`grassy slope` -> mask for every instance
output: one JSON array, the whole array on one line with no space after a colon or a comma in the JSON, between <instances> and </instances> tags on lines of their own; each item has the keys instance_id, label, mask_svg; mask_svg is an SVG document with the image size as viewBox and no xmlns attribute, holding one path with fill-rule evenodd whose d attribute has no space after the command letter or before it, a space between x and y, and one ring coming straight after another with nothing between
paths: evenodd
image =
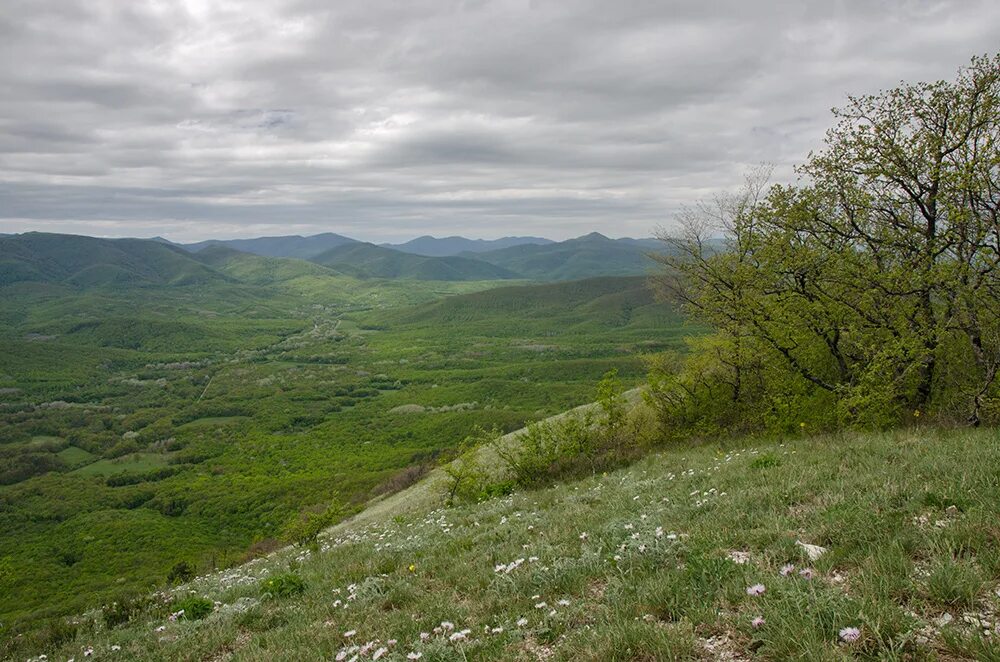
<instances>
[{"instance_id":1,"label":"grassy slope","mask_svg":"<svg viewBox=\"0 0 1000 662\"><path fill-rule=\"evenodd\" d=\"M177 592L204 595L221 604L207 620L170 622L160 615L111 632L83 633L61 653L78 655L89 645L102 657L116 644L120 659L329 660L347 645L379 641L370 651L398 639L384 659L402 659L413 650L425 660L560 659L572 660L737 659L1000 659L997 637L983 638L972 619L996 620L1000 571L1000 438L995 430L953 431L914 429L892 433L762 441L732 440L665 451L618 472L474 505L445 509L398 497L376 517L358 518L331 531L319 551L288 550L230 571L197 580ZM292 568L307 581L304 595L263 600L257 585L263 576ZM469 631L464 641L453 642L432 632L444 620ZM824 545L829 551L812 563L795 541ZM858 626L861 638L852 644L838 643L839 629ZM815 573L812 579L778 573L786 562ZM760 582L767 591L751 597L745 589ZM731 552L747 553L749 562L735 563ZM525 560L509 572L497 566ZM766 620L757 630L750 623L756 616ZM426 484L410 489L427 494Z\"/></svg>"}]
</instances>

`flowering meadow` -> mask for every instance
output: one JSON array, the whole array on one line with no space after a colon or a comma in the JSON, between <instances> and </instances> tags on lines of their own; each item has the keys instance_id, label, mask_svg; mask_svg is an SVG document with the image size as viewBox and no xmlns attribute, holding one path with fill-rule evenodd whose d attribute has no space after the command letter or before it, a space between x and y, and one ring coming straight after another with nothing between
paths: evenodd
<instances>
[{"instance_id":1,"label":"flowering meadow","mask_svg":"<svg viewBox=\"0 0 1000 662\"><path fill-rule=\"evenodd\" d=\"M993 429L948 431L914 428L893 433L731 440L676 447L617 471L470 504L445 507L438 473L351 521L324 532L313 547L292 547L243 565L200 578L152 598L122 624L109 628L99 611L79 616L76 636L56 650L38 650L32 660L673 660L1000 659L1000 438ZM182 599L192 606L208 603L207 616L191 619L176 607Z\"/></svg>"}]
</instances>

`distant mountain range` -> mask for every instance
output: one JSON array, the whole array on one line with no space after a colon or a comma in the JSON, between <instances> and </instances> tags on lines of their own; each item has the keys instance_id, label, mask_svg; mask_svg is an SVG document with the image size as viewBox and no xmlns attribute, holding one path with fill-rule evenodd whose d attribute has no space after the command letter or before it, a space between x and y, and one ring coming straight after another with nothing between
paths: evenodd
<instances>
[{"instance_id":1,"label":"distant mountain range","mask_svg":"<svg viewBox=\"0 0 1000 662\"><path fill-rule=\"evenodd\" d=\"M217 281L268 284L304 277L345 275L362 279L431 280L452 281L503 280L562 281L605 276L644 275L656 265L648 255L661 249L660 242L650 239L611 239L597 233L559 242L531 237L510 237L495 241L422 237L402 245L412 250L362 242L331 233L307 237L293 236L209 241L179 246L164 239L108 239L34 232L0 237L0 285L18 282L52 282L78 286L125 285L184 285ZM415 248L435 254L462 249L458 254L433 255L411 252Z\"/></svg>"},{"instance_id":2,"label":"distant mountain range","mask_svg":"<svg viewBox=\"0 0 1000 662\"><path fill-rule=\"evenodd\" d=\"M262 237L249 239L210 240L189 244L175 244L193 252L198 252L210 246L224 246L244 252L267 257L288 257L308 259L330 249L347 244L358 243L352 239L332 232L305 237L297 235L285 236Z\"/></svg>"},{"instance_id":3,"label":"distant mountain range","mask_svg":"<svg viewBox=\"0 0 1000 662\"><path fill-rule=\"evenodd\" d=\"M470 239L459 236L454 236L439 238L426 235L400 244L383 243L383 247L392 248L404 252L436 257L454 256L464 253L481 253L521 245L543 245L556 243L552 240L538 237L505 237L494 240Z\"/></svg>"}]
</instances>

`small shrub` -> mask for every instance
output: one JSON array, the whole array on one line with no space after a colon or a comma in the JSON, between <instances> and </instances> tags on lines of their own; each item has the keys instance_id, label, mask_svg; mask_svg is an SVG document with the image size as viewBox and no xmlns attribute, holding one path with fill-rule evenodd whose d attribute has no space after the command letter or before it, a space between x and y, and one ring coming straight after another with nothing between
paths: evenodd
<instances>
[{"instance_id":1,"label":"small shrub","mask_svg":"<svg viewBox=\"0 0 1000 662\"><path fill-rule=\"evenodd\" d=\"M214 611L214 603L206 598L197 596L191 596L174 602L172 608L173 612L184 612L180 617L186 620L202 620Z\"/></svg>"},{"instance_id":2,"label":"small shrub","mask_svg":"<svg viewBox=\"0 0 1000 662\"><path fill-rule=\"evenodd\" d=\"M466 438L460 447L460 455L442 468L447 477L445 484L446 502L450 506L459 501L482 501L491 491L491 478L480 458L480 452L483 447L495 444L502 434L497 428L488 431L477 427L472 435Z\"/></svg>"},{"instance_id":3,"label":"small shrub","mask_svg":"<svg viewBox=\"0 0 1000 662\"><path fill-rule=\"evenodd\" d=\"M130 622L138 616L150 606L150 599L146 596L134 596L125 594L108 604L103 605L101 611L105 626L110 629Z\"/></svg>"},{"instance_id":4,"label":"small shrub","mask_svg":"<svg viewBox=\"0 0 1000 662\"><path fill-rule=\"evenodd\" d=\"M320 512L310 511L302 512L292 519L286 526L282 536L287 542L303 546L315 545L319 535L322 531L332 525L343 513L343 508L339 501L331 504L324 510Z\"/></svg>"},{"instance_id":5,"label":"small shrub","mask_svg":"<svg viewBox=\"0 0 1000 662\"><path fill-rule=\"evenodd\" d=\"M180 561L175 564L167 574L167 584L172 585L186 583L195 577L195 571L193 566L186 561Z\"/></svg>"},{"instance_id":6,"label":"small shrub","mask_svg":"<svg viewBox=\"0 0 1000 662\"><path fill-rule=\"evenodd\" d=\"M763 469L780 466L782 463L781 458L771 453L764 453L754 458L750 463L750 467L756 469Z\"/></svg>"},{"instance_id":7,"label":"small shrub","mask_svg":"<svg viewBox=\"0 0 1000 662\"><path fill-rule=\"evenodd\" d=\"M305 583L299 575L290 572L288 573L276 574L269 577L261 582L260 587L262 593L265 597L274 598L282 598L300 594L304 592L306 587Z\"/></svg>"}]
</instances>

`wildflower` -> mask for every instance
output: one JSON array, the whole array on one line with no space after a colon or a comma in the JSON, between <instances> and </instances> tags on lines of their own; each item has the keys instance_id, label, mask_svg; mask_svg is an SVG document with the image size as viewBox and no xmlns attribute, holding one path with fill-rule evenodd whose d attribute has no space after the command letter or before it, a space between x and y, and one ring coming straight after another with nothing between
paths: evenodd
<instances>
[{"instance_id":1,"label":"wildflower","mask_svg":"<svg viewBox=\"0 0 1000 662\"><path fill-rule=\"evenodd\" d=\"M779 573L783 576L789 576L795 570L795 566L792 564L785 564L780 568Z\"/></svg>"},{"instance_id":2,"label":"wildflower","mask_svg":"<svg viewBox=\"0 0 1000 662\"><path fill-rule=\"evenodd\" d=\"M389 647L393 646L397 643L397 639L390 639L386 642Z\"/></svg>"},{"instance_id":3,"label":"wildflower","mask_svg":"<svg viewBox=\"0 0 1000 662\"><path fill-rule=\"evenodd\" d=\"M381 658L384 654L388 652L388 648L384 647L380 647L380 648L376 650L372 657L373 660L377 660Z\"/></svg>"},{"instance_id":4,"label":"wildflower","mask_svg":"<svg viewBox=\"0 0 1000 662\"><path fill-rule=\"evenodd\" d=\"M408 567L409 572L414 573L416 569L416 568L415 564L410 564Z\"/></svg>"},{"instance_id":5,"label":"wildflower","mask_svg":"<svg viewBox=\"0 0 1000 662\"><path fill-rule=\"evenodd\" d=\"M407 659L410 660L418 660L422 657L422 653L420 652L415 652L415 651L407 654Z\"/></svg>"},{"instance_id":6,"label":"wildflower","mask_svg":"<svg viewBox=\"0 0 1000 662\"><path fill-rule=\"evenodd\" d=\"M505 629L501 626L496 626L498 627L494 627L489 631L493 634L501 634L504 630Z\"/></svg>"},{"instance_id":7,"label":"wildflower","mask_svg":"<svg viewBox=\"0 0 1000 662\"><path fill-rule=\"evenodd\" d=\"M919 409L915 409L917 410L914 410L913 415L914 417L918 418L921 416L921 412Z\"/></svg>"},{"instance_id":8,"label":"wildflower","mask_svg":"<svg viewBox=\"0 0 1000 662\"><path fill-rule=\"evenodd\" d=\"M357 631L352 629L352 630L345 631L343 635L346 639L347 638L353 637L357 632Z\"/></svg>"},{"instance_id":9,"label":"wildflower","mask_svg":"<svg viewBox=\"0 0 1000 662\"><path fill-rule=\"evenodd\" d=\"M455 629L454 623L447 621L442 621L440 625L443 631L447 632Z\"/></svg>"},{"instance_id":10,"label":"wildflower","mask_svg":"<svg viewBox=\"0 0 1000 662\"><path fill-rule=\"evenodd\" d=\"M562 599L557 602L561 606L569 606L571 602L567 599Z\"/></svg>"},{"instance_id":11,"label":"wildflower","mask_svg":"<svg viewBox=\"0 0 1000 662\"><path fill-rule=\"evenodd\" d=\"M664 531L662 527L657 527L654 533L657 538L661 537L664 535Z\"/></svg>"},{"instance_id":12,"label":"wildflower","mask_svg":"<svg viewBox=\"0 0 1000 662\"><path fill-rule=\"evenodd\" d=\"M449 639L454 642L459 641L466 639L466 634L463 632L455 632L450 635Z\"/></svg>"},{"instance_id":13,"label":"wildflower","mask_svg":"<svg viewBox=\"0 0 1000 662\"><path fill-rule=\"evenodd\" d=\"M121 650L121 646L116 644L114 646L113 644L110 648L111 651L116 652Z\"/></svg>"},{"instance_id":14,"label":"wildflower","mask_svg":"<svg viewBox=\"0 0 1000 662\"><path fill-rule=\"evenodd\" d=\"M798 574L805 579L813 579L815 572L810 568L805 568L800 570Z\"/></svg>"},{"instance_id":15,"label":"wildflower","mask_svg":"<svg viewBox=\"0 0 1000 662\"><path fill-rule=\"evenodd\" d=\"M83 653L84 657L88 657L92 656L94 651L92 647L87 647L84 651Z\"/></svg>"},{"instance_id":16,"label":"wildflower","mask_svg":"<svg viewBox=\"0 0 1000 662\"><path fill-rule=\"evenodd\" d=\"M762 627L766 622L764 618L758 616L753 619L751 623L752 627L756 629Z\"/></svg>"},{"instance_id":17,"label":"wildflower","mask_svg":"<svg viewBox=\"0 0 1000 662\"><path fill-rule=\"evenodd\" d=\"M425 641L429 639L431 635L427 632L421 632L419 636L419 637L421 641Z\"/></svg>"},{"instance_id":18,"label":"wildflower","mask_svg":"<svg viewBox=\"0 0 1000 662\"><path fill-rule=\"evenodd\" d=\"M523 627L527 625L528 623L528 619L523 617L516 622L517 627Z\"/></svg>"},{"instance_id":19,"label":"wildflower","mask_svg":"<svg viewBox=\"0 0 1000 662\"><path fill-rule=\"evenodd\" d=\"M582 532L579 536L580 541L585 541L588 539L589 535L587 532Z\"/></svg>"},{"instance_id":20,"label":"wildflower","mask_svg":"<svg viewBox=\"0 0 1000 662\"><path fill-rule=\"evenodd\" d=\"M861 634L859 628L855 627L844 627L839 632L839 636L841 640L847 643L851 643L857 641L860 637Z\"/></svg>"},{"instance_id":21,"label":"wildflower","mask_svg":"<svg viewBox=\"0 0 1000 662\"><path fill-rule=\"evenodd\" d=\"M535 608L538 609L542 609L546 607L547 603L543 601L542 601L535 604Z\"/></svg>"},{"instance_id":22,"label":"wildflower","mask_svg":"<svg viewBox=\"0 0 1000 662\"><path fill-rule=\"evenodd\" d=\"M767 588L762 584L754 584L746 589L747 595L752 596L759 596L764 594Z\"/></svg>"},{"instance_id":23,"label":"wildflower","mask_svg":"<svg viewBox=\"0 0 1000 662\"><path fill-rule=\"evenodd\" d=\"M735 550L729 552L728 557L731 560L735 563L741 565L749 563L751 559L750 554L746 552L742 551Z\"/></svg>"},{"instance_id":24,"label":"wildflower","mask_svg":"<svg viewBox=\"0 0 1000 662\"><path fill-rule=\"evenodd\" d=\"M161 625L156 628L155 627L155 632L162 632L166 630L166 626L165 625Z\"/></svg>"}]
</instances>

